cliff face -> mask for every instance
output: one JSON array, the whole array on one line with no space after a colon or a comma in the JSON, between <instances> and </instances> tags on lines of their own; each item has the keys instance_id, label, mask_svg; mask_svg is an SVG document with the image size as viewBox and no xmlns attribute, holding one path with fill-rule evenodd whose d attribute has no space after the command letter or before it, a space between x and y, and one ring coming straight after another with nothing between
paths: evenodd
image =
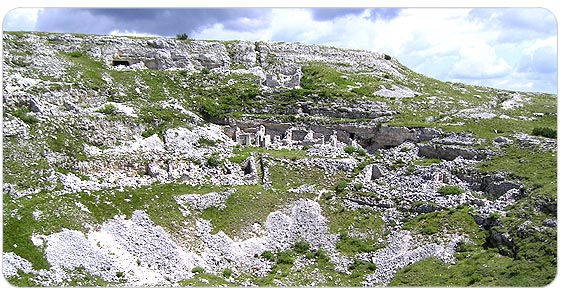
<instances>
[{"instance_id":1,"label":"cliff face","mask_svg":"<svg viewBox=\"0 0 561 292\"><path fill-rule=\"evenodd\" d=\"M555 276L556 216L556 139L556 97L546 94L515 92L443 82L412 72L390 56L379 53L291 43L230 41L226 42L38 33L6 33L3 37L3 116L4 276L15 285L122 285L126 286L207 285L343 286L429 285L435 281L452 285L544 285ZM472 278L455 277L473 266L485 266ZM449 272L444 280L424 272L435 268ZM515 275L496 272L512 267L524 272Z\"/></svg>"}]
</instances>

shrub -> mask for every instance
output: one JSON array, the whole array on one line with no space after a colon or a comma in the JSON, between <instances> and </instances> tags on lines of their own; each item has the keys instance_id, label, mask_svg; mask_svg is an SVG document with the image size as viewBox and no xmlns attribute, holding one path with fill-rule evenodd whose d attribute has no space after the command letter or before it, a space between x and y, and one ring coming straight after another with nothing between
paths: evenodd
<instances>
[{"instance_id":1,"label":"shrub","mask_svg":"<svg viewBox=\"0 0 561 292\"><path fill-rule=\"evenodd\" d=\"M492 222L498 222L501 216L499 213L494 212L489 215L489 220Z\"/></svg>"},{"instance_id":2,"label":"shrub","mask_svg":"<svg viewBox=\"0 0 561 292\"><path fill-rule=\"evenodd\" d=\"M304 241L299 241L295 243L294 247L294 251L298 253L304 253L309 250L310 246L309 243L308 243Z\"/></svg>"},{"instance_id":3,"label":"shrub","mask_svg":"<svg viewBox=\"0 0 561 292\"><path fill-rule=\"evenodd\" d=\"M193 273L200 274L205 272L204 268L197 266L198 267L194 267L191 271Z\"/></svg>"},{"instance_id":4,"label":"shrub","mask_svg":"<svg viewBox=\"0 0 561 292\"><path fill-rule=\"evenodd\" d=\"M209 74L210 72L211 71L207 68L206 67L202 68L200 72L205 75Z\"/></svg>"},{"instance_id":5,"label":"shrub","mask_svg":"<svg viewBox=\"0 0 561 292\"><path fill-rule=\"evenodd\" d=\"M288 251L283 251L278 255L277 262L279 264L289 264L289 265L294 263L294 257L292 252Z\"/></svg>"},{"instance_id":6,"label":"shrub","mask_svg":"<svg viewBox=\"0 0 561 292\"><path fill-rule=\"evenodd\" d=\"M177 34L176 37L176 39L181 40L188 40L188 35L185 33L180 33L182 34Z\"/></svg>"},{"instance_id":7,"label":"shrub","mask_svg":"<svg viewBox=\"0 0 561 292\"><path fill-rule=\"evenodd\" d=\"M342 179L343 180L339 180L336 185L334 190L338 193L339 193L343 192L346 188L348 183L346 180Z\"/></svg>"},{"instance_id":8,"label":"shrub","mask_svg":"<svg viewBox=\"0 0 561 292\"><path fill-rule=\"evenodd\" d=\"M448 186L443 186L439 188L437 192L442 195L458 195L464 192L465 191L461 188L457 186L452 186L446 185Z\"/></svg>"},{"instance_id":9,"label":"shrub","mask_svg":"<svg viewBox=\"0 0 561 292\"><path fill-rule=\"evenodd\" d=\"M391 56L386 54L384 54L384 59L387 60L391 60Z\"/></svg>"},{"instance_id":10,"label":"shrub","mask_svg":"<svg viewBox=\"0 0 561 292\"><path fill-rule=\"evenodd\" d=\"M30 111L26 108L19 108L12 112L12 115L22 120L24 123L29 124L33 124L38 122L39 121L36 116L33 115L28 112Z\"/></svg>"},{"instance_id":11,"label":"shrub","mask_svg":"<svg viewBox=\"0 0 561 292\"><path fill-rule=\"evenodd\" d=\"M215 146L220 142L218 141L209 139L202 137L198 139L198 144L201 146Z\"/></svg>"},{"instance_id":12,"label":"shrub","mask_svg":"<svg viewBox=\"0 0 561 292\"><path fill-rule=\"evenodd\" d=\"M108 103L110 104L106 104L101 108L96 111L107 115L111 115L116 114L118 109L117 108L114 104Z\"/></svg>"},{"instance_id":13,"label":"shrub","mask_svg":"<svg viewBox=\"0 0 561 292\"><path fill-rule=\"evenodd\" d=\"M358 148L348 145L344 147L344 151L349 154L356 153L360 156L365 156L367 154L365 150L361 148Z\"/></svg>"},{"instance_id":14,"label":"shrub","mask_svg":"<svg viewBox=\"0 0 561 292\"><path fill-rule=\"evenodd\" d=\"M207 165L211 167L216 167L222 164L223 162L219 157L219 153L214 152L216 153L210 154L212 155L207 158Z\"/></svg>"},{"instance_id":15,"label":"shrub","mask_svg":"<svg viewBox=\"0 0 561 292\"><path fill-rule=\"evenodd\" d=\"M556 138L556 131L548 127L537 127L532 130L532 135L538 136L542 136L548 138Z\"/></svg>"},{"instance_id":16,"label":"shrub","mask_svg":"<svg viewBox=\"0 0 561 292\"><path fill-rule=\"evenodd\" d=\"M395 170L396 170L401 167L405 166L407 164L401 159L399 159L395 161L390 167L390 169Z\"/></svg>"},{"instance_id":17,"label":"shrub","mask_svg":"<svg viewBox=\"0 0 561 292\"><path fill-rule=\"evenodd\" d=\"M349 145L344 147L344 151L349 154L351 154L356 151L356 148L352 146Z\"/></svg>"},{"instance_id":18,"label":"shrub","mask_svg":"<svg viewBox=\"0 0 561 292\"><path fill-rule=\"evenodd\" d=\"M228 269L223 270L222 275L225 278L230 278L232 274L232 270L227 268Z\"/></svg>"},{"instance_id":19,"label":"shrub","mask_svg":"<svg viewBox=\"0 0 561 292\"><path fill-rule=\"evenodd\" d=\"M274 260L274 256L272 252L267 250L268 251L264 251L261 255L261 257L270 261L273 261Z\"/></svg>"},{"instance_id":20,"label":"shrub","mask_svg":"<svg viewBox=\"0 0 561 292\"><path fill-rule=\"evenodd\" d=\"M353 189L357 191L359 191L363 188L363 184L361 183L356 183L355 185L354 183Z\"/></svg>"}]
</instances>

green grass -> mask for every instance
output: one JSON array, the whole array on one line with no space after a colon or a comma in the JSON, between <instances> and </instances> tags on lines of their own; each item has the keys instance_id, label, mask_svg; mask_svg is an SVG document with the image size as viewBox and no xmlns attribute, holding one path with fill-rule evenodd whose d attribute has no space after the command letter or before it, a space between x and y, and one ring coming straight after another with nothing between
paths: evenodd
<instances>
[{"instance_id":1,"label":"green grass","mask_svg":"<svg viewBox=\"0 0 561 292\"><path fill-rule=\"evenodd\" d=\"M551 274L548 270L547 274L540 274L547 271L537 263L516 261L509 257L503 256L493 249L485 249L469 245L468 249L461 252L456 252L455 256L457 260L455 264L447 264L435 258L429 258L410 265L404 268L397 273L390 283L390 286L454 286L458 287L481 286L485 287L490 286L515 287L542 287L548 284L552 281L555 274Z\"/></svg>"},{"instance_id":2,"label":"green grass","mask_svg":"<svg viewBox=\"0 0 561 292\"><path fill-rule=\"evenodd\" d=\"M328 225L331 233L340 234L340 239L336 246L337 250L346 255L353 255L357 253L374 251L384 246L377 242L378 238L382 238L385 236L384 223L379 213L364 209L356 210L350 210L342 206L334 208L324 208L324 215L328 220ZM352 232L359 232L367 235L366 239L353 236L348 236Z\"/></svg>"},{"instance_id":3,"label":"green grass","mask_svg":"<svg viewBox=\"0 0 561 292\"><path fill-rule=\"evenodd\" d=\"M176 109L169 108L165 108L161 106L153 106L146 106L141 108L139 114L139 118L142 123L146 125L146 130L142 134L143 137L149 137L157 133L162 139L165 131L172 128L181 127L191 128L191 118Z\"/></svg>"},{"instance_id":4,"label":"green grass","mask_svg":"<svg viewBox=\"0 0 561 292\"><path fill-rule=\"evenodd\" d=\"M219 144L219 141L215 140L208 139L203 137L202 137L198 139L198 143L200 146L207 147L211 147L215 146Z\"/></svg>"},{"instance_id":5,"label":"green grass","mask_svg":"<svg viewBox=\"0 0 561 292\"><path fill-rule=\"evenodd\" d=\"M417 232L424 235L433 235L445 230L449 233L455 232L468 234L471 240L479 244L483 244L485 239L485 235L479 228L479 227L471 215L469 209L463 206L443 211L438 211L419 215L404 222L403 229Z\"/></svg>"},{"instance_id":6,"label":"green grass","mask_svg":"<svg viewBox=\"0 0 561 292\"><path fill-rule=\"evenodd\" d=\"M555 152L541 152L530 149L525 149L514 146L509 146L505 151L504 155L495 156L488 160L483 161L477 164L477 169L484 173L491 173L501 171L508 173L511 178L521 180L527 190L537 197L552 198L556 198L557 190L557 161Z\"/></svg>"},{"instance_id":7,"label":"green grass","mask_svg":"<svg viewBox=\"0 0 561 292\"><path fill-rule=\"evenodd\" d=\"M170 184L156 184L149 187L131 188L126 188L122 191L112 190L105 190L96 192L59 195L54 196L47 192L43 192L28 198L12 199L8 196L4 196L4 224L3 228L4 248L5 253L12 251L30 261L35 269L48 268L48 264L45 259L41 250L31 244L30 238L31 234L43 234L48 235L59 231L63 228L86 231L84 224L101 224L117 215L125 215L129 218L134 210L146 210L152 221L163 228L178 239L182 239L182 222L189 219L182 216L172 196L188 193L205 193L218 190L214 187L194 186ZM31 213L36 209L43 212L43 220L35 222ZM83 212L76 206L75 202L79 202L88 208L91 213ZM15 210L20 218L8 216Z\"/></svg>"},{"instance_id":8,"label":"green grass","mask_svg":"<svg viewBox=\"0 0 561 292\"><path fill-rule=\"evenodd\" d=\"M422 158L415 160L413 163L418 166L428 166L434 164L438 164L442 161L440 159L434 158Z\"/></svg>"},{"instance_id":9,"label":"green grass","mask_svg":"<svg viewBox=\"0 0 561 292\"><path fill-rule=\"evenodd\" d=\"M464 192L465 191L461 188L457 186L445 185L446 186L442 186L436 191L440 194L443 195L458 195Z\"/></svg>"},{"instance_id":10,"label":"green grass","mask_svg":"<svg viewBox=\"0 0 561 292\"><path fill-rule=\"evenodd\" d=\"M40 121L34 115L30 114L29 109L26 107L20 107L16 109L7 112L20 119L25 123L29 125L32 125L37 123Z\"/></svg>"},{"instance_id":11,"label":"green grass","mask_svg":"<svg viewBox=\"0 0 561 292\"><path fill-rule=\"evenodd\" d=\"M223 164L223 159L222 161L219 157L219 153L215 152L216 153L212 153L207 159L207 165L211 167L217 167Z\"/></svg>"},{"instance_id":12,"label":"green grass","mask_svg":"<svg viewBox=\"0 0 561 292\"><path fill-rule=\"evenodd\" d=\"M201 217L210 221L214 227L214 232L222 231L231 236L244 236L243 230L256 222L263 224L270 213L278 210L283 206L301 197L306 197L311 199L313 195L299 195L271 190L265 190L261 185L252 185L250 186L236 186L237 192L231 195L225 202L226 206L223 210L213 207L208 208L201 212Z\"/></svg>"},{"instance_id":13,"label":"green grass","mask_svg":"<svg viewBox=\"0 0 561 292\"><path fill-rule=\"evenodd\" d=\"M224 278L218 275L214 275L209 273L197 273L193 278L179 281L179 286L186 287L218 287L239 286L226 281L225 282ZM208 283L204 281L208 281Z\"/></svg>"}]
</instances>

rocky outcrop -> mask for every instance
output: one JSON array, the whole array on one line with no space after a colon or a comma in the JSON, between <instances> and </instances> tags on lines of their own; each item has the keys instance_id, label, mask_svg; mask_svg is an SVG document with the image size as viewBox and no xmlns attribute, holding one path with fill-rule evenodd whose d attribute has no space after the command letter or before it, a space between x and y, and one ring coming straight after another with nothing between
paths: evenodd
<instances>
[{"instance_id":1,"label":"rocky outcrop","mask_svg":"<svg viewBox=\"0 0 561 292\"><path fill-rule=\"evenodd\" d=\"M524 196L524 187L521 183L512 181L506 179L506 175L503 173L498 173L487 175L483 175L471 169L464 169L456 171L456 174L460 179L468 183L471 189L489 194L495 199L499 198L510 191L515 191L517 198Z\"/></svg>"},{"instance_id":2,"label":"rocky outcrop","mask_svg":"<svg viewBox=\"0 0 561 292\"><path fill-rule=\"evenodd\" d=\"M464 159L477 160L482 160L488 157L489 153L485 151L477 150L471 148L455 146L446 145L426 144L419 144L418 147L419 151L419 155L428 158L434 158L448 160L453 160L461 155Z\"/></svg>"}]
</instances>

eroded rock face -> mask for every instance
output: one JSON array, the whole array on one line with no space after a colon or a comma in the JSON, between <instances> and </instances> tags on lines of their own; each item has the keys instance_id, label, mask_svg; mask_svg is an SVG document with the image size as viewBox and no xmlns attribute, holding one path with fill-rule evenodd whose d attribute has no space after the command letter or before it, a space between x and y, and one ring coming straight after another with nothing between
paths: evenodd
<instances>
[{"instance_id":1,"label":"eroded rock face","mask_svg":"<svg viewBox=\"0 0 561 292\"><path fill-rule=\"evenodd\" d=\"M426 144L419 144L419 155L424 157L431 158L435 158L449 160L453 160L459 156L460 156L466 159L470 159L481 160L487 157L488 153L483 151L479 151L471 148L455 146L444 145Z\"/></svg>"}]
</instances>

